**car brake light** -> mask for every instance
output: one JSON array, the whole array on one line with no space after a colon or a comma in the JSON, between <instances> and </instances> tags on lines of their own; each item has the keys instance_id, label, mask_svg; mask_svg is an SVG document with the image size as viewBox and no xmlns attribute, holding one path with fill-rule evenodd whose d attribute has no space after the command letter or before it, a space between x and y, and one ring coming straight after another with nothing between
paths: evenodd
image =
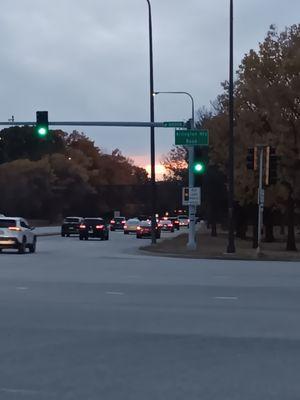
<instances>
[{"instance_id":1,"label":"car brake light","mask_svg":"<svg viewBox=\"0 0 300 400\"><path fill-rule=\"evenodd\" d=\"M80 224L79 228L81 229L85 229L86 227L86 225L82 224Z\"/></svg>"},{"instance_id":2,"label":"car brake light","mask_svg":"<svg viewBox=\"0 0 300 400\"><path fill-rule=\"evenodd\" d=\"M111 224L115 224L115 221L113 220L110 221Z\"/></svg>"},{"instance_id":3,"label":"car brake light","mask_svg":"<svg viewBox=\"0 0 300 400\"><path fill-rule=\"evenodd\" d=\"M104 227L104 225L96 225L96 229L103 229Z\"/></svg>"},{"instance_id":4,"label":"car brake light","mask_svg":"<svg viewBox=\"0 0 300 400\"><path fill-rule=\"evenodd\" d=\"M10 227L7 229L14 231L21 231L23 230L19 227Z\"/></svg>"},{"instance_id":5,"label":"car brake light","mask_svg":"<svg viewBox=\"0 0 300 400\"><path fill-rule=\"evenodd\" d=\"M125 221L121 221L122 224L125 224Z\"/></svg>"},{"instance_id":6,"label":"car brake light","mask_svg":"<svg viewBox=\"0 0 300 400\"><path fill-rule=\"evenodd\" d=\"M143 229L139 226L135 229L139 230Z\"/></svg>"},{"instance_id":7,"label":"car brake light","mask_svg":"<svg viewBox=\"0 0 300 400\"><path fill-rule=\"evenodd\" d=\"M173 227L173 225L171 224L169 224L168 227Z\"/></svg>"},{"instance_id":8,"label":"car brake light","mask_svg":"<svg viewBox=\"0 0 300 400\"><path fill-rule=\"evenodd\" d=\"M188 223L190 222L190 219L187 219Z\"/></svg>"},{"instance_id":9,"label":"car brake light","mask_svg":"<svg viewBox=\"0 0 300 400\"><path fill-rule=\"evenodd\" d=\"M124 225L124 228L127 229L129 227L126 225Z\"/></svg>"}]
</instances>

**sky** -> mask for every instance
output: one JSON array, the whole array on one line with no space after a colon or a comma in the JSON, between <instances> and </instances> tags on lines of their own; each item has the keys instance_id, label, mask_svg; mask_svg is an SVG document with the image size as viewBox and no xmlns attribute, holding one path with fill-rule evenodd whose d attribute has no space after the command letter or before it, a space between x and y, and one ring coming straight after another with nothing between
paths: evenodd
<instances>
[{"instance_id":1,"label":"sky","mask_svg":"<svg viewBox=\"0 0 300 400\"><path fill-rule=\"evenodd\" d=\"M48 110L50 121L82 120L89 121L149 121L149 65L148 8L146 0L2 0L0 18L0 45L1 51L0 74L0 121L7 121L13 114L16 121L34 121L36 110ZM154 64L154 91L187 91L194 97L196 110L211 103L222 90L220 83L228 78L229 10L229 0L151 0L152 11ZM275 24L280 30L295 23L299 24L300 0L234 0L234 59L236 70L244 54L262 42L270 25ZM64 127L65 131L79 130L91 137L99 147L108 152L118 148L142 167L150 163L150 128ZM161 94L155 97L155 121L187 120L191 115L191 104L188 96ZM174 143L174 129L156 129L156 158L158 164Z\"/></svg>"}]
</instances>

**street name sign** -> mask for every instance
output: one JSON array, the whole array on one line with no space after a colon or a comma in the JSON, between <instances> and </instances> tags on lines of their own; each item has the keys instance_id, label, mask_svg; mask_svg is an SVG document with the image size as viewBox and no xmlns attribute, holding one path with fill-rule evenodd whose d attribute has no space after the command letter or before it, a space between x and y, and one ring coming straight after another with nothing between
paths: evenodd
<instances>
[{"instance_id":1,"label":"street name sign","mask_svg":"<svg viewBox=\"0 0 300 400\"><path fill-rule=\"evenodd\" d=\"M175 145L197 146L199 145L202 146L208 146L209 144L209 134L208 130L175 130Z\"/></svg>"},{"instance_id":2,"label":"street name sign","mask_svg":"<svg viewBox=\"0 0 300 400\"><path fill-rule=\"evenodd\" d=\"M184 128L185 126L185 122L181 121L166 121L168 122L163 122L164 127L175 128Z\"/></svg>"}]
</instances>

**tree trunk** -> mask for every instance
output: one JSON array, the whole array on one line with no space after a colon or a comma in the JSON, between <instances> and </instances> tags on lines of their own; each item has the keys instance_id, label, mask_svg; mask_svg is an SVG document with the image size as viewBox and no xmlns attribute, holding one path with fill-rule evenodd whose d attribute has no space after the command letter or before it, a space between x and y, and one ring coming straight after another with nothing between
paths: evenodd
<instances>
[{"instance_id":1,"label":"tree trunk","mask_svg":"<svg viewBox=\"0 0 300 400\"><path fill-rule=\"evenodd\" d=\"M211 224L211 235L212 237L216 237L217 235L217 225L215 221L214 220Z\"/></svg>"},{"instance_id":2,"label":"tree trunk","mask_svg":"<svg viewBox=\"0 0 300 400\"><path fill-rule=\"evenodd\" d=\"M289 251L297 251L296 245L295 232L294 217L294 213L295 203L291 193L289 196L287 208L287 217L288 233L286 246L286 250Z\"/></svg>"},{"instance_id":3,"label":"tree trunk","mask_svg":"<svg viewBox=\"0 0 300 400\"><path fill-rule=\"evenodd\" d=\"M273 214L272 209L268 208L265 208L264 213L265 231L265 242L274 242L275 240L273 232L274 226L273 218Z\"/></svg>"},{"instance_id":4,"label":"tree trunk","mask_svg":"<svg viewBox=\"0 0 300 400\"><path fill-rule=\"evenodd\" d=\"M256 249L258 246L258 207L256 206L254 206L253 219L253 226L252 224L253 229L252 244L252 248Z\"/></svg>"}]
</instances>

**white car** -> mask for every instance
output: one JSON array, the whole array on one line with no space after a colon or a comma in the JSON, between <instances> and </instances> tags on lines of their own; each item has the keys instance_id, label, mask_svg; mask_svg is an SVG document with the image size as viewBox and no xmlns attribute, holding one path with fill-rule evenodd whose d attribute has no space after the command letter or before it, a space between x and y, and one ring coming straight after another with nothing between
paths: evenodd
<instances>
[{"instance_id":1,"label":"white car","mask_svg":"<svg viewBox=\"0 0 300 400\"><path fill-rule=\"evenodd\" d=\"M29 252L34 253L36 249L36 236L33 232L33 228L31 228L25 219L18 217L0 217L0 252L4 249L16 249L21 254L25 253L27 248L29 249Z\"/></svg>"},{"instance_id":2,"label":"white car","mask_svg":"<svg viewBox=\"0 0 300 400\"><path fill-rule=\"evenodd\" d=\"M187 215L178 215L177 218L179 222L179 225L182 227L188 227L189 225L189 219Z\"/></svg>"}]
</instances>

